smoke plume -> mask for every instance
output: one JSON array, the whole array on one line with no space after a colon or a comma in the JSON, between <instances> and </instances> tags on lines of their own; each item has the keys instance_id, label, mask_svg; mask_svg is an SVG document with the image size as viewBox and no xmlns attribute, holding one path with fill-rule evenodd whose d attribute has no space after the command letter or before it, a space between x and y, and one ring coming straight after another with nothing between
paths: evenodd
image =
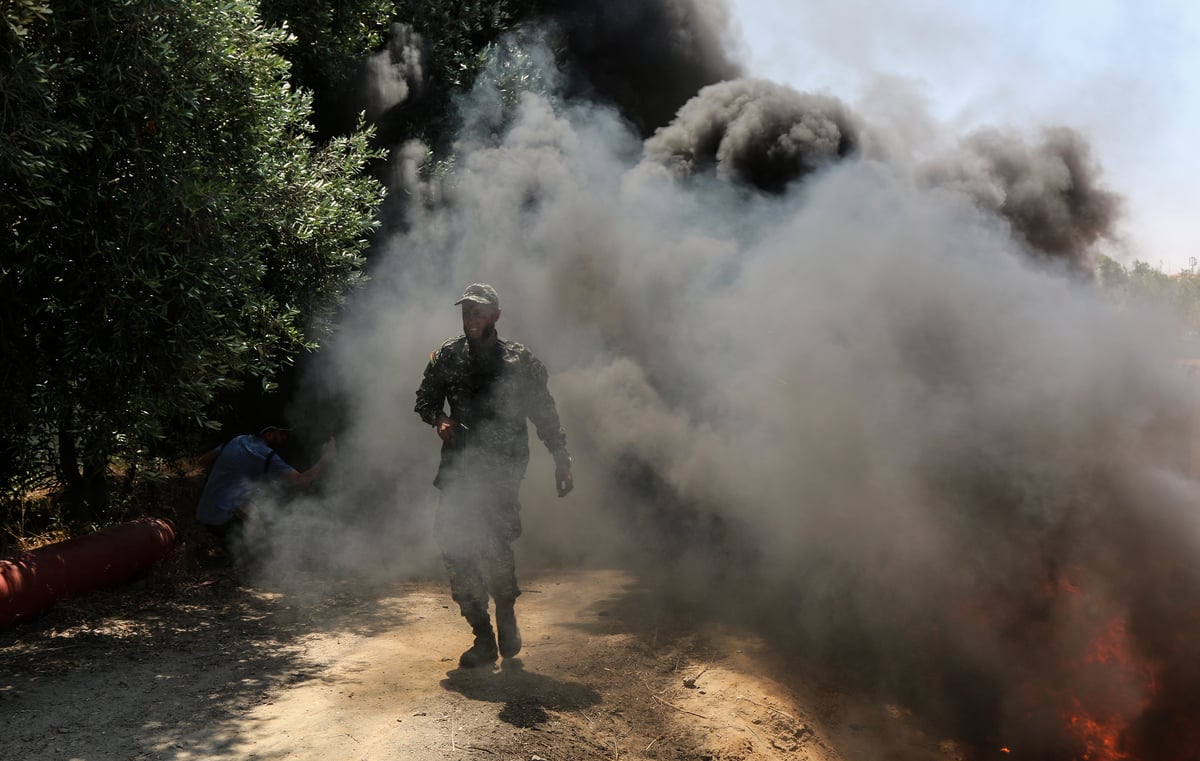
<instances>
[{"instance_id":1,"label":"smoke plume","mask_svg":"<svg viewBox=\"0 0 1200 761\"><path fill-rule=\"evenodd\" d=\"M410 410L428 353L461 329L455 298L467 282L492 282L504 306L499 335L525 343L547 364L576 464L577 491L562 502L553 497L550 458L536 443L522 498L526 531L517 550L522 566L625 564L693 606L695 618L730 621L769 638L779 656L844 687L907 702L949 734L984 746L1021 743L1033 757L1066 757L1080 747L1063 727L1060 708L1072 699L1090 716L1116 716L1147 738L1180 717L1141 686L1077 674L1100 631L1119 619L1131 655L1157 665L1169 695L1195 690L1195 648L1181 633L1200 587L1192 569L1200 534L1187 455L1196 390L1172 360L1184 352L1170 325L1139 309L1116 310L1091 283L1062 273L1087 261L1094 243L1116 235L1118 196L1103 187L1085 144L1070 130L1050 130L1034 148L1018 134L981 132L932 162L882 151L864 137L892 127L867 123L834 98L752 80L706 81L730 68L724 57L706 58L719 33L651 35L635 21L720 18L709 5L665 1L575 11L560 22L583 29L579 14L620 24L623 56L597 76L599 40L575 50L602 97L578 98L577 72L538 75L544 90L501 99L492 70L460 104L464 125L451 162L434 165L419 144L395 147L394 196L410 198L404 230L382 245L374 282L349 311L319 381L345 400L347 419L335 481L326 496L292 505L275 533L277 561L381 580L439 571L428 533L438 441ZM539 67L548 51L531 50L506 62ZM699 57L708 62L692 80L673 78ZM632 77L662 64L663 82Z\"/></svg>"},{"instance_id":2,"label":"smoke plume","mask_svg":"<svg viewBox=\"0 0 1200 761\"><path fill-rule=\"evenodd\" d=\"M564 32L573 76L566 86L568 94L613 104L644 137L671 121L677 110L704 86L741 76L741 68L727 52L732 41L729 10L721 0L614 0L602 4L585 0L559 0L554 21Z\"/></svg>"},{"instance_id":3,"label":"smoke plume","mask_svg":"<svg viewBox=\"0 0 1200 761\"><path fill-rule=\"evenodd\" d=\"M980 131L964 140L960 154L933 163L927 170L927 179L934 184L950 183L960 186L986 208L1008 220L1017 234L1033 248L1048 257L1065 261L1079 270L1089 272L1094 264L1094 246L1098 241L1114 239L1116 222L1121 209L1121 198L1099 184L1099 169L1091 159L1089 147L1079 134L1069 127L1046 129L1041 144L1030 147L1020 137L992 129Z\"/></svg>"},{"instance_id":4,"label":"smoke plume","mask_svg":"<svg viewBox=\"0 0 1200 761\"><path fill-rule=\"evenodd\" d=\"M385 48L367 59L365 72L366 116L371 122L378 122L386 111L420 95L425 78L426 58L425 46L422 36L403 23L392 23L387 44Z\"/></svg>"},{"instance_id":5,"label":"smoke plume","mask_svg":"<svg viewBox=\"0 0 1200 761\"><path fill-rule=\"evenodd\" d=\"M671 124L658 130L645 144L646 158L659 162L685 177L711 167L722 180L744 183L772 193L782 192L787 184L849 155L858 141L848 111L837 99L826 96L800 94L787 87L760 80L736 80L708 86L685 104Z\"/></svg>"}]
</instances>

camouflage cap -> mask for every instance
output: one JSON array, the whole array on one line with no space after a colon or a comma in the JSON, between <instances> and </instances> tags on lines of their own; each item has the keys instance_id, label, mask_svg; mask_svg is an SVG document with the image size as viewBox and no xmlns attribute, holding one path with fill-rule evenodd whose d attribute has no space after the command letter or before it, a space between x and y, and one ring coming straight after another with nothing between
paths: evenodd
<instances>
[{"instance_id":1,"label":"camouflage cap","mask_svg":"<svg viewBox=\"0 0 1200 761\"><path fill-rule=\"evenodd\" d=\"M475 283L468 286L464 291L460 299L455 302L455 306L461 304L465 301L470 301L481 304L494 306L498 309L500 305L498 295L495 289L491 285L480 283Z\"/></svg>"}]
</instances>

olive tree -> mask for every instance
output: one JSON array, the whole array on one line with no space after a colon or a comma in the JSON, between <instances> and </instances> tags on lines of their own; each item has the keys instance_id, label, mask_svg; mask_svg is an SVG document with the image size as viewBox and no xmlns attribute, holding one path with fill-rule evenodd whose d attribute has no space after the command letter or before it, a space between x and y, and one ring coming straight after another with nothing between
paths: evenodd
<instances>
[{"instance_id":1,"label":"olive tree","mask_svg":"<svg viewBox=\"0 0 1200 761\"><path fill-rule=\"evenodd\" d=\"M469 88L490 54L489 48L500 36L521 24L550 14L560 6L558 0L309 0L259 0L260 14L270 25L286 25L293 37L279 50L292 64L292 82L316 93L314 119L323 135L347 134L354 126L354 117L365 108L366 97L363 85L367 59L382 49L395 23L403 26L424 41L423 79L420 96L411 98L403 108L378 124L387 145L415 137L432 142L450 138L451 94Z\"/></svg>"},{"instance_id":2,"label":"olive tree","mask_svg":"<svg viewBox=\"0 0 1200 761\"><path fill-rule=\"evenodd\" d=\"M7 450L27 450L38 442L50 442L59 475L76 503L103 507L105 475L114 459L131 460L158 452L167 429L206 423L214 395L250 376L269 381L294 352L319 340L342 296L357 282L382 190L362 169L374 157L365 128L320 144L312 137L310 95L289 83L289 64L277 51L289 41L286 31L264 25L248 0L46 0L21 4L22 18L10 18L0 64L0 127L7 138L0 150L0 203L8 236L0 271L0 350L8 398L0 400Z\"/></svg>"}]
</instances>

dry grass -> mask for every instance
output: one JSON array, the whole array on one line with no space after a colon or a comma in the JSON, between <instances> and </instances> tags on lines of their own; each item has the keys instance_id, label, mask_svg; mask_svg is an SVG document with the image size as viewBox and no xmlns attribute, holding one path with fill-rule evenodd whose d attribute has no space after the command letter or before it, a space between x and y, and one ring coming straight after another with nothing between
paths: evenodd
<instances>
[{"instance_id":1,"label":"dry grass","mask_svg":"<svg viewBox=\"0 0 1200 761\"><path fill-rule=\"evenodd\" d=\"M0 558L17 555L43 546L88 533L99 528L145 516L165 518L178 527L186 525L191 516L203 482L203 474L190 461L172 464L168 477L138 478L127 484L122 473L113 472L111 506L105 515L97 516L91 525L71 526L63 514L60 502L61 488L54 486L44 486L16 496L0 498Z\"/></svg>"}]
</instances>

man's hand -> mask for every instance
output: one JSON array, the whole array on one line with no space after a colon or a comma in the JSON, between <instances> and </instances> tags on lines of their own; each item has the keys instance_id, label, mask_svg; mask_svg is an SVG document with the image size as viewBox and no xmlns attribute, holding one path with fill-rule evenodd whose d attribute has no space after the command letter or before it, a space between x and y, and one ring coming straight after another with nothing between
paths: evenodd
<instances>
[{"instance_id":1,"label":"man's hand","mask_svg":"<svg viewBox=\"0 0 1200 761\"><path fill-rule=\"evenodd\" d=\"M437 419L435 426L436 433L443 442L449 442L453 439L454 431L457 426L454 420L448 416L440 414Z\"/></svg>"},{"instance_id":2,"label":"man's hand","mask_svg":"<svg viewBox=\"0 0 1200 761\"><path fill-rule=\"evenodd\" d=\"M555 471L555 477L557 493L560 498L565 496L573 490L573 477L569 463L568 465L557 465Z\"/></svg>"},{"instance_id":3,"label":"man's hand","mask_svg":"<svg viewBox=\"0 0 1200 761\"><path fill-rule=\"evenodd\" d=\"M304 490L310 488L315 480L336 456L337 450L336 439L332 437L323 444L321 455L317 462L305 472L301 473L294 471L286 475L292 482Z\"/></svg>"}]
</instances>

